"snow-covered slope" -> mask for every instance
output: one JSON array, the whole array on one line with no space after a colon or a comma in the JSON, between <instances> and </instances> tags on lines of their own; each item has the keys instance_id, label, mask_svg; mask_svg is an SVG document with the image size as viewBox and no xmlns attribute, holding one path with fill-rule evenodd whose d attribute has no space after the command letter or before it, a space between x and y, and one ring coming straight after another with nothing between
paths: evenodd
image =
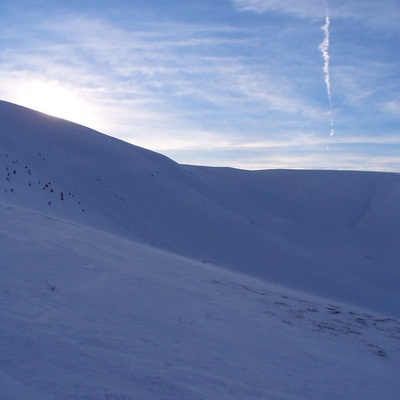
<instances>
[{"instance_id":1,"label":"snow-covered slope","mask_svg":"<svg viewBox=\"0 0 400 400\"><path fill-rule=\"evenodd\" d=\"M318 171L248 171L180 165L159 154L124 143L87 128L0 101L0 399L65 400L200 399L399 399L400 317L399 272L400 180L397 174Z\"/></svg>"},{"instance_id":2,"label":"snow-covered slope","mask_svg":"<svg viewBox=\"0 0 400 400\"><path fill-rule=\"evenodd\" d=\"M400 316L400 299L398 289L400 282L400 178L399 174L326 171L244 171L225 168L211 168L180 165L161 155L123 142L75 124L54 118L5 102L0 102L0 201L105 231L206 263L212 264L319 295L393 315Z\"/></svg>"},{"instance_id":3,"label":"snow-covered slope","mask_svg":"<svg viewBox=\"0 0 400 400\"><path fill-rule=\"evenodd\" d=\"M310 296L161 251L100 231L16 207L0 206L1 273L0 291L0 396L2 400L28 399L33 400L219 400L250 399L297 400L301 399L394 400L399 398L400 324L397 320Z\"/></svg>"}]
</instances>

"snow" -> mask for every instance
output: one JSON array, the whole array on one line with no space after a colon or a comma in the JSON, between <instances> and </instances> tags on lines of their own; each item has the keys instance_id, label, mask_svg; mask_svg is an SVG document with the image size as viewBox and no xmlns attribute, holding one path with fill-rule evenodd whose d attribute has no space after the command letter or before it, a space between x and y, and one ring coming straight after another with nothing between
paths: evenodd
<instances>
[{"instance_id":1,"label":"snow","mask_svg":"<svg viewBox=\"0 0 400 400\"><path fill-rule=\"evenodd\" d=\"M0 219L1 266L0 295L0 398L99 400L156 399L399 399L400 340L399 255L400 182L397 174L326 171L245 171L179 165L167 158L82 127L0 101Z\"/></svg>"}]
</instances>

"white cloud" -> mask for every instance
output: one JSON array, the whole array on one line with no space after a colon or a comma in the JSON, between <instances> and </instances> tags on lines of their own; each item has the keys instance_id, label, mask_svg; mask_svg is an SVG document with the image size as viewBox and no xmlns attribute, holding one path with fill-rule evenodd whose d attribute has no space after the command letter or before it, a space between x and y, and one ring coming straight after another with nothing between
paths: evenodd
<instances>
[{"instance_id":1,"label":"white cloud","mask_svg":"<svg viewBox=\"0 0 400 400\"><path fill-rule=\"evenodd\" d=\"M278 0L232 0L235 5L239 10L246 11L252 11L260 13L274 11L291 14L302 18L306 17L319 18L325 15L325 9L323 0L304 0L300 1L296 0L284 0L286 1Z\"/></svg>"},{"instance_id":2,"label":"white cloud","mask_svg":"<svg viewBox=\"0 0 400 400\"><path fill-rule=\"evenodd\" d=\"M350 115L341 115L343 103L362 111L379 86L375 77L386 76L387 66L377 63L365 63L353 55L341 67L336 57L332 67L332 93L338 125L347 123L333 140L329 136L329 117L323 83L322 61L317 49L323 35L319 30L325 14L323 1L312 7L313 2L236 0L236 7L261 12L270 10L288 13L301 18L315 18L315 42L309 45L316 51L304 54L304 48L295 49L285 41L299 35L298 31L284 31L284 43L262 30L219 26L165 23L137 23L123 30L104 20L67 16L62 19L42 20L38 26L35 21L22 32L14 31L7 43L16 42L18 46L4 48L0 55L1 98L35 108L33 104L24 104L26 91L41 91L37 85L32 89L32 82L40 83L43 88L58 86L60 93L80 99L86 117L78 122L135 144L176 157L178 161L191 162L199 157L213 165L220 163L250 168L281 167L299 168L312 167L312 161L319 167L335 168L335 157L326 154L326 146L377 142L398 144L393 137L376 139L356 137ZM380 99L378 108L393 115L398 111L399 102ZM338 158L337 165L351 165L343 162Z\"/></svg>"},{"instance_id":3,"label":"white cloud","mask_svg":"<svg viewBox=\"0 0 400 400\"><path fill-rule=\"evenodd\" d=\"M383 111L388 113L396 117L400 118L400 100L398 99L395 99L381 103L381 107L383 110Z\"/></svg>"},{"instance_id":4,"label":"white cloud","mask_svg":"<svg viewBox=\"0 0 400 400\"><path fill-rule=\"evenodd\" d=\"M247 32L223 26L217 27L176 24L148 25L130 31L121 29L99 19L73 18L69 20L42 22L42 28L48 39L27 36L28 45L21 49L9 49L5 53L0 67L9 84L1 89L3 97L12 97L13 88L20 86L15 77L15 72L35 80L60 82L68 86L75 86L89 104L95 106L100 110L102 127L97 121L93 127L102 131L111 129L111 133L120 135L122 130L131 126L131 130L146 129L157 126L160 131L171 131L170 127L185 126L189 132L196 128L196 104L193 108L186 107L186 102L203 103L211 110L215 107L222 113L246 116L255 109L276 113L320 120L321 111L310 104L297 94L293 87L297 83L281 76L280 72L265 68L260 57L256 64L250 59L226 52L227 45L252 45ZM104 123L106 114L114 123ZM203 120L208 113L202 109ZM112 109L114 114L106 111L107 107Z\"/></svg>"},{"instance_id":5,"label":"white cloud","mask_svg":"<svg viewBox=\"0 0 400 400\"><path fill-rule=\"evenodd\" d=\"M400 9L398 0L384 0L380 1L372 0L365 0L361 1L355 0L338 0L334 1L331 1L331 8L334 18L347 19L355 21L366 27L381 31L400 31L400 26L398 22L400 17Z\"/></svg>"},{"instance_id":6,"label":"white cloud","mask_svg":"<svg viewBox=\"0 0 400 400\"><path fill-rule=\"evenodd\" d=\"M173 158L178 159L183 163L199 165L228 166L243 169L257 170L262 169L324 169L347 170L382 171L400 171L400 157L393 155L383 155L371 154L367 156L356 152L323 146L310 146L308 147L304 145L298 148L264 148L245 150L247 149L236 149L210 150L195 153L182 151L170 151L165 153Z\"/></svg>"},{"instance_id":7,"label":"white cloud","mask_svg":"<svg viewBox=\"0 0 400 400\"><path fill-rule=\"evenodd\" d=\"M400 31L400 26L398 22L400 17L400 9L398 0L385 0L381 1L371 0L365 0L361 1L357 0L332 0L327 2L333 19L343 19L352 20L370 28L387 31ZM231 0L236 8L241 11L251 11L259 13L272 12L278 12L288 14L300 18L307 18L320 19L325 16L325 4L324 0L304 0L300 1L296 0Z\"/></svg>"},{"instance_id":8,"label":"white cloud","mask_svg":"<svg viewBox=\"0 0 400 400\"><path fill-rule=\"evenodd\" d=\"M336 65L333 71L335 84L335 94L341 97L348 105L359 108L368 106L376 108L376 103L373 99L380 93L385 96L390 96L390 84L387 79L392 73L394 67L389 64L381 62L368 61L363 59L353 57L346 59L347 65Z\"/></svg>"}]
</instances>

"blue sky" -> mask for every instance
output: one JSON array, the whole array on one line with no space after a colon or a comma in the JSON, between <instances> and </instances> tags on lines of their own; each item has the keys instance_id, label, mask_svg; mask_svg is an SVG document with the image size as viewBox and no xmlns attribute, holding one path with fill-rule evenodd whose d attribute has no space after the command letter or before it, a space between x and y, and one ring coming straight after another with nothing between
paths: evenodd
<instances>
[{"instance_id":1,"label":"blue sky","mask_svg":"<svg viewBox=\"0 0 400 400\"><path fill-rule=\"evenodd\" d=\"M169 0L96 1L2 0L0 4L0 98L74 121L140 146L160 152L182 163L236 167L250 169L283 168L378 170L400 172L400 58L398 49L400 40L400 3L396 0L331 0L326 3L322 0ZM323 28L329 15L329 30Z\"/></svg>"}]
</instances>

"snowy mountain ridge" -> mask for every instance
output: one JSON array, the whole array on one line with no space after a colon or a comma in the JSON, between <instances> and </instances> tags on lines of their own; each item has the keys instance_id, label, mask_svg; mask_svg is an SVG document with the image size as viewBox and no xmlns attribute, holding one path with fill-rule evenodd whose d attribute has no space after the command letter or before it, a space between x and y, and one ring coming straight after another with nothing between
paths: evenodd
<instances>
[{"instance_id":1,"label":"snowy mountain ridge","mask_svg":"<svg viewBox=\"0 0 400 400\"><path fill-rule=\"evenodd\" d=\"M374 310L400 315L398 263L400 259L400 178L399 174L328 171L244 171L225 168L211 168L180 165L161 155L123 142L80 126L1 101L0 114L0 167L3 173L0 201L34 210L112 233L199 261L209 263L270 281ZM381 298L369 300L371 290L382 290ZM343 287L343 281L348 282L348 287Z\"/></svg>"},{"instance_id":2,"label":"snowy mountain ridge","mask_svg":"<svg viewBox=\"0 0 400 400\"><path fill-rule=\"evenodd\" d=\"M323 171L249 171L180 165L162 155L130 145L87 128L0 101L0 269L0 396L1 400L29 399L33 400L240 399L370 399L393 400L400 397L398 378L400 371L399 217L400 183L399 174Z\"/></svg>"}]
</instances>

